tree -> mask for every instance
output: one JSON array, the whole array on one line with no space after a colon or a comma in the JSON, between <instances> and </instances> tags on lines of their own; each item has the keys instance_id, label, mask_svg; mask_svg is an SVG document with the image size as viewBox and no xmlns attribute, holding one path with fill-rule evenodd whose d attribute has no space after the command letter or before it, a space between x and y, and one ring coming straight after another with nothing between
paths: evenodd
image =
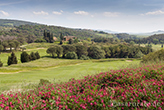
<instances>
[{"instance_id":1,"label":"tree","mask_svg":"<svg viewBox=\"0 0 164 110\"><path fill-rule=\"evenodd\" d=\"M58 59L63 53L63 48L60 46L56 45L55 48L56 48L56 52Z\"/></svg>"},{"instance_id":2,"label":"tree","mask_svg":"<svg viewBox=\"0 0 164 110\"><path fill-rule=\"evenodd\" d=\"M74 43L78 43L80 41L76 38L74 41Z\"/></svg>"},{"instance_id":3,"label":"tree","mask_svg":"<svg viewBox=\"0 0 164 110\"><path fill-rule=\"evenodd\" d=\"M76 53L74 52L69 52L66 54L66 58L69 59L77 59L78 58Z\"/></svg>"},{"instance_id":4,"label":"tree","mask_svg":"<svg viewBox=\"0 0 164 110\"><path fill-rule=\"evenodd\" d=\"M111 56L111 49L110 51L109 47L103 47L103 49L105 52L105 58L110 58Z\"/></svg>"},{"instance_id":5,"label":"tree","mask_svg":"<svg viewBox=\"0 0 164 110\"><path fill-rule=\"evenodd\" d=\"M64 40L64 35L63 37L62 33L60 33L60 39L61 41Z\"/></svg>"},{"instance_id":6,"label":"tree","mask_svg":"<svg viewBox=\"0 0 164 110\"><path fill-rule=\"evenodd\" d=\"M63 51L63 58L65 58L65 55L69 52L76 52L76 47L72 45L62 45Z\"/></svg>"},{"instance_id":7,"label":"tree","mask_svg":"<svg viewBox=\"0 0 164 110\"><path fill-rule=\"evenodd\" d=\"M4 48L5 52L7 47L8 47L8 44L5 40L3 43L2 41L2 44Z\"/></svg>"},{"instance_id":8,"label":"tree","mask_svg":"<svg viewBox=\"0 0 164 110\"><path fill-rule=\"evenodd\" d=\"M88 56L94 58L94 59L98 59L105 58L105 51L101 49L102 48L96 45L92 45L92 46L88 48Z\"/></svg>"},{"instance_id":9,"label":"tree","mask_svg":"<svg viewBox=\"0 0 164 110\"><path fill-rule=\"evenodd\" d=\"M15 45L15 50L17 50L17 48L21 45L19 44L21 43L16 40L13 41Z\"/></svg>"},{"instance_id":10,"label":"tree","mask_svg":"<svg viewBox=\"0 0 164 110\"><path fill-rule=\"evenodd\" d=\"M39 55L38 51L35 53L36 59L40 59L40 55Z\"/></svg>"},{"instance_id":11,"label":"tree","mask_svg":"<svg viewBox=\"0 0 164 110\"><path fill-rule=\"evenodd\" d=\"M0 45L0 55L1 53L2 52L4 48L3 45Z\"/></svg>"},{"instance_id":12,"label":"tree","mask_svg":"<svg viewBox=\"0 0 164 110\"><path fill-rule=\"evenodd\" d=\"M3 65L2 61L0 59L0 67L4 66Z\"/></svg>"},{"instance_id":13,"label":"tree","mask_svg":"<svg viewBox=\"0 0 164 110\"><path fill-rule=\"evenodd\" d=\"M17 64L17 56L16 58L14 51L13 53L12 51L11 56L8 57L8 60L7 64L9 65L13 64Z\"/></svg>"},{"instance_id":14,"label":"tree","mask_svg":"<svg viewBox=\"0 0 164 110\"><path fill-rule=\"evenodd\" d=\"M136 43L134 41L130 41L130 45L134 45Z\"/></svg>"},{"instance_id":15,"label":"tree","mask_svg":"<svg viewBox=\"0 0 164 110\"><path fill-rule=\"evenodd\" d=\"M10 51L12 51L12 47L15 47L15 43L13 42L9 42Z\"/></svg>"},{"instance_id":16,"label":"tree","mask_svg":"<svg viewBox=\"0 0 164 110\"><path fill-rule=\"evenodd\" d=\"M54 47L49 47L46 51L48 55L49 53L52 57L53 59L55 56L56 52L56 48Z\"/></svg>"},{"instance_id":17,"label":"tree","mask_svg":"<svg viewBox=\"0 0 164 110\"><path fill-rule=\"evenodd\" d=\"M63 48L61 46L55 45L55 46L48 48L46 52L51 55L52 55L53 59L55 56L56 53L58 58L61 57L59 56L63 54Z\"/></svg>"},{"instance_id":18,"label":"tree","mask_svg":"<svg viewBox=\"0 0 164 110\"><path fill-rule=\"evenodd\" d=\"M69 39L69 44L73 44L73 39Z\"/></svg>"},{"instance_id":19,"label":"tree","mask_svg":"<svg viewBox=\"0 0 164 110\"><path fill-rule=\"evenodd\" d=\"M31 61L30 60L30 55L26 52L22 52L21 57L21 61L22 63L27 62Z\"/></svg>"},{"instance_id":20,"label":"tree","mask_svg":"<svg viewBox=\"0 0 164 110\"><path fill-rule=\"evenodd\" d=\"M37 59L34 52L32 52L30 53L31 59L32 60L36 60Z\"/></svg>"},{"instance_id":21,"label":"tree","mask_svg":"<svg viewBox=\"0 0 164 110\"><path fill-rule=\"evenodd\" d=\"M79 58L83 55L87 55L86 56L88 55L87 49L88 48L83 45L79 44L78 44L74 46L76 47L76 53Z\"/></svg>"}]
</instances>

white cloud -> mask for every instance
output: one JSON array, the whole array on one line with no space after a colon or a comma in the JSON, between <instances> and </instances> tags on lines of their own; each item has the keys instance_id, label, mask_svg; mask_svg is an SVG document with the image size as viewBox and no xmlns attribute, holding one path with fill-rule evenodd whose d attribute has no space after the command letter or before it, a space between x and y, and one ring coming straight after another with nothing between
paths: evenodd
<instances>
[{"instance_id":1,"label":"white cloud","mask_svg":"<svg viewBox=\"0 0 164 110\"><path fill-rule=\"evenodd\" d=\"M63 11L57 12L58 11L53 11L53 14L57 15L61 15Z\"/></svg>"},{"instance_id":2,"label":"white cloud","mask_svg":"<svg viewBox=\"0 0 164 110\"><path fill-rule=\"evenodd\" d=\"M9 16L10 15L6 12L1 10L0 12L5 16Z\"/></svg>"},{"instance_id":3,"label":"white cloud","mask_svg":"<svg viewBox=\"0 0 164 110\"><path fill-rule=\"evenodd\" d=\"M89 13L84 11L76 11L78 12L74 12L74 14L83 15L89 15Z\"/></svg>"},{"instance_id":4,"label":"white cloud","mask_svg":"<svg viewBox=\"0 0 164 110\"><path fill-rule=\"evenodd\" d=\"M156 11L148 12L144 14L141 15L160 15L164 14L164 11L158 10Z\"/></svg>"},{"instance_id":5,"label":"white cloud","mask_svg":"<svg viewBox=\"0 0 164 110\"><path fill-rule=\"evenodd\" d=\"M39 12L34 12L36 11L32 12L36 15L48 15L48 12L41 11Z\"/></svg>"},{"instance_id":6,"label":"white cloud","mask_svg":"<svg viewBox=\"0 0 164 110\"><path fill-rule=\"evenodd\" d=\"M118 17L120 13L116 12L104 12L103 15L107 17Z\"/></svg>"}]
</instances>

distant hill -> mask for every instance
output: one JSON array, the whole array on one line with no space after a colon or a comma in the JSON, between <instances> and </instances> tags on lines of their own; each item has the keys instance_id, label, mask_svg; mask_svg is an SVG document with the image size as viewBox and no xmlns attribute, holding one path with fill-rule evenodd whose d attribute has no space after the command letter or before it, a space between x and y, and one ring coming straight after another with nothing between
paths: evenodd
<instances>
[{"instance_id":1,"label":"distant hill","mask_svg":"<svg viewBox=\"0 0 164 110\"><path fill-rule=\"evenodd\" d=\"M58 26L54 26L52 25L50 26L37 23L30 22L18 20L0 19L0 35L4 35L4 36L8 35L13 36L20 36L24 37L28 39L27 37L29 36L33 36L34 39L38 38L42 38L44 30L51 31L49 32L53 33L54 37L59 37L60 32L61 33L65 36L75 36L79 38L80 39L95 38L99 37L112 38L127 39L131 38L132 39L136 39L138 38L134 35L130 35L126 33L108 33L109 31L108 32L89 29L79 29L69 28Z\"/></svg>"},{"instance_id":2,"label":"distant hill","mask_svg":"<svg viewBox=\"0 0 164 110\"><path fill-rule=\"evenodd\" d=\"M132 34L140 36L150 36L156 34L164 34L164 31L163 30L159 30L157 31L144 33L129 33Z\"/></svg>"},{"instance_id":3,"label":"distant hill","mask_svg":"<svg viewBox=\"0 0 164 110\"><path fill-rule=\"evenodd\" d=\"M0 19L0 26L5 27L11 27L23 25L38 25L40 24L26 21L16 20L4 19Z\"/></svg>"}]
</instances>

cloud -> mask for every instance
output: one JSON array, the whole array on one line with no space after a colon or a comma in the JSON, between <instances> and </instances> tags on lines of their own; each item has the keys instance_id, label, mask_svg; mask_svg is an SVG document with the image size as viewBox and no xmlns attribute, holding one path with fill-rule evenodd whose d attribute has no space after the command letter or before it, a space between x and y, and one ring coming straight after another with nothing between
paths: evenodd
<instances>
[{"instance_id":1,"label":"cloud","mask_svg":"<svg viewBox=\"0 0 164 110\"><path fill-rule=\"evenodd\" d=\"M0 6L4 6L16 4L23 3L31 0L19 0L21 1L13 2L1 3L0 2Z\"/></svg>"},{"instance_id":2,"label":"cloud","mask_svg":"<svg viewBox=\"0 0 164 110\"><path fill-rule=\"evenodd\" d=\"M104 12L103 15L107 17L118 17L120 13L116 12Z\"/></svg>"},{"instance_id":3,"label":"cloud","mask_svg":"<svg viewBox=\"0 0 164 110\"><path fill-rule=\"evenodd\" d=\"M53 14L57 15L61 15L63 12L61 9L60 12L54 11L53 10Z\"/></svg>"},{"instance_id":4,"label":"cloud","mask_svg":"<svg viewBox=\"0 0 164 110\"><path fill-rule=\"evenodd\" d=\"M164 13L164 11L158 10L156 11L148 12L144 14L140 14L143 15L163 15Z\"/></svg>"},{"instance_id":5,"label":"cloud","mask_svg":"<svg viewBox=\"0 0 164 110\"><path fill-rule=\"evenodd\" d=\"M32 12L36 15L48 15L48 12L41 11L39 12L34 12L36 11Z\"/></svg>"},{"instance_id":6,"label":"cloud","mask_svg":"<svg viewBox=\"0 0 164 110\"><path fill-rule=\"evenodd\" d=\"M89 15L89 13L84 11L76 11L78 12L74 12L74 14L83 15Z\"/></svg>"},{"instance_id":7,"label":"cloud","mask_svg":"<svg viewBox=\"0 0 164 110\"><path fill-rule=\"evenodd\" d=\"M9 16L10 15L6 12L1 10L0 12L5 16Z\"/></svg>"}]
</instances>

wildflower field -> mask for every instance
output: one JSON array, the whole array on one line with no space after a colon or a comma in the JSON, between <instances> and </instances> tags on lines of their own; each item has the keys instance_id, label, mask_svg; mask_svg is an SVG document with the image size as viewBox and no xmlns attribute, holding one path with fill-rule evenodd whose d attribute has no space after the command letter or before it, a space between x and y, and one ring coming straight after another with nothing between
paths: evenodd
<instances>
[{"instance_id":1,"label":"wildflower field","mask_svg":"<svg viewBox=\"0 0 164 110\"><path fill-rule=\"evenodd\" d=\"M58 84L51 84L48 82L44 84L40 84L40 86L34 90L30 90L22 92L14 93L11 92L7 94L0 94L0 109L11 110L19 109L26 110L32 109L35 110L43 109L44 110L52 110L56 109L63 110L79 110L83 109L90 110L107 110L114 109L118 110L125 109L125 110L130 109L147 109L154 110L152 109L163 110L164 108L164 63L157 63L159 64L146 65L135 69L133 68L129 68L117 70L111 70L108 72L102 72L98 74L94 75L87 76L82 79L77 80L73 79L69 81Z\"/></svg>"}]
</instances>

